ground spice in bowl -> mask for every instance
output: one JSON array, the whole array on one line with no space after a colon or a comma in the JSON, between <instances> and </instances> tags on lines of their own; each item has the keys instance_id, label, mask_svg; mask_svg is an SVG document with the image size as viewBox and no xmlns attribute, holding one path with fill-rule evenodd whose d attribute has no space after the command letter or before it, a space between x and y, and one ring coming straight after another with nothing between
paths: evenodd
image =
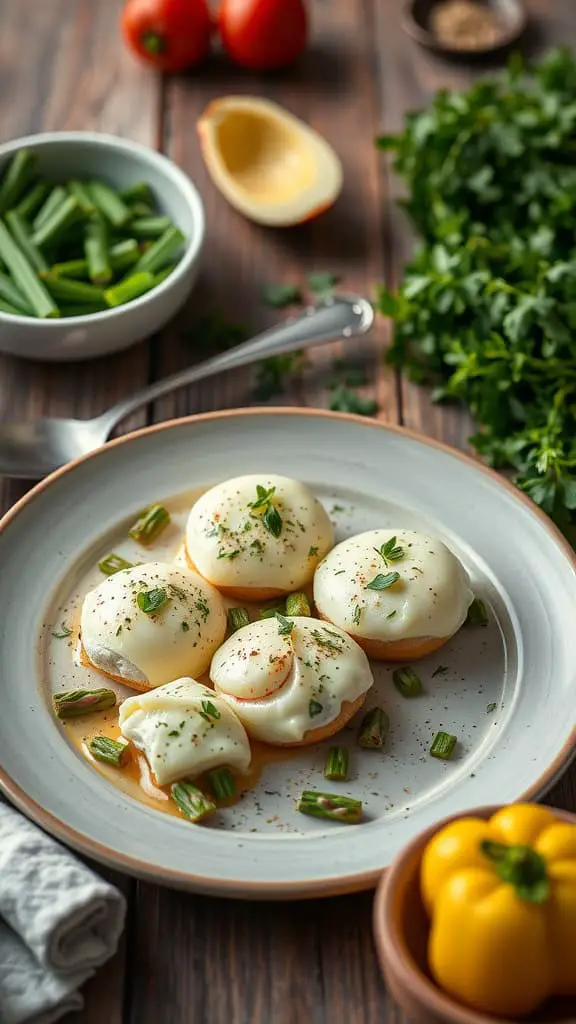
<instances>
[{"instance_id":1,"label":"ground spice in bowl","mask_svg":"<svg viewBox=\"0 0 576 1024\"><path fill-rule=\"evenodd\" d=\"M433 6L429 20L429 29L442 44L456 49L473 51L485 49L497 45L505 35L505 27L494 11L484 4L473 0L446 0Z\"/></svg>"}]
</instances>

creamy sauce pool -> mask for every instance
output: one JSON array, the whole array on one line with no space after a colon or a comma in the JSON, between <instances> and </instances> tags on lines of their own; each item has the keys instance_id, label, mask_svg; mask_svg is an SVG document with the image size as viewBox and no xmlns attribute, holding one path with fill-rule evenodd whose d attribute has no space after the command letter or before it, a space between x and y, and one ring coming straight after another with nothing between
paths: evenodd
<instances>
[{"instance_id":1,"label":"creamy sauce pool","mask_svg":"<svg viewBox=\"0 0 576 1024\"><path fill-rule=\"evenodd\" d=\"M153 560L172 562L186 567L183 539L189 508L207 488L188 491L174 499L162 502L171 514L171 523L150 548L144 548L126 536L129 523L114 534L109 543L96 549L84 574L70 590L49 627L45 671L52 692L82 688L89 689L105 687L115 690L120 702L137 692L111 681L92 669L75 664L75 652L78 645L81 606L85 594L105 578L98 568L98 562L113 552L132 562ZM144 755L133 748L131 759L120 770L96 760L90 752L88 743L97 736L119 738L118 706L108 711L83 716L58 723L72 744L91 766L125 794L159 811L178 817L183 817L170 797L170 787L157 787ZM218 806L228 806L241 800L243 794L258 783L269 764L290 759L300 753L300 748L273 747L251 740L251 770L245 775L235 774L237 795L227 803ZM261 605L250 605L243 601L252 618L257 618ZM54 637L53 633L63 633L63 625L72 631L68 637ZM224 598L225 607L239 605L237 601ZM209 678L205 675L197 680L210 687ZM204 780L200 777L197 781L201 788Z\"/></svg>"}]
</instances>

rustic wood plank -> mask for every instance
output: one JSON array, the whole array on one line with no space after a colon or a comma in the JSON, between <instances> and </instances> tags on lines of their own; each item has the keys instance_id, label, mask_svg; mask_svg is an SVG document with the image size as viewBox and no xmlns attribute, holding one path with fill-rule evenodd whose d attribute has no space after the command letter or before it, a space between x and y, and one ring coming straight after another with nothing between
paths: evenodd
<instances>
[{"instance_id":1,"label":"rustic wood plank","mask_svg":"<svg viewBox=\"0 0 576 1024\"><path fill-rule=\"evenodd\" d=\"M50 3L35 5L33 16L29 5L0 0L0 120L2 139L53 129L92 129L117 133L155 147L158 131L159 81L125 54L116 27L123 0L101 0L97 5L83 0L54 0ZM0 357L0 416L4 419L55 415L87 417L98 413L149 378L149 343L145 343L117 356L75 365L50 365ZM120 1024L123 1015L124 949L86 987L87 1010L68 1018L76 1024ZM3 479L0 486L0 506L5 509L28 489L25 483ZM108 876L128 894L132 883L111 872ZM145 412L133 416L124 427L136 426L145 422Z\"/></svg>"},{"instance_id":2,"label":"rustic wood plank","mask_svg":"<svg viewBox=\"0 0 576 1024\"><path fill-rule=\"evenodd\" d=\"M185 339L185 326L207 310L215 310L230 320L246 323L257 331L284 315L264 308L260 300L260 285L266 281L295 280L302 282L311 270L330 270L340 275L346 288L370 295L375 282L383 279L381 211L384 202L378 156L369 142L375 131L375 84L372 72L376 58L368 7L359 0L344 0L328 5L319 0L314 5L315 44L295 68L267 80L247 75L218 60L201 74L168 82L164 146L169 155L192 176L205 200L208 226L203 277L178 324L158 341L155 351L159 376L188 362L196 356ZM216 96L237 91L265 95L281 103L320 130L338 151L345 165L345 191L333 209L311 224L287 230L264 229L247 222L228 205L210 181L201 156L194 124L208 102ZM160 419L195 411L250 404L254 397L250 382L253 375L249 370L202 384L157 402L155 417ZM343 345L330 345L312 354L304 378L291 382L279 402L326 406L326 385L332 374L332 362L342 354ZM374 381L387 325L381 323L366 342L354 343L354 355L366 362L369 378ZM393 375L387 372L366 390L378 395L384 420L397 421L397 406Z\"/></svg>"}]
</instances>

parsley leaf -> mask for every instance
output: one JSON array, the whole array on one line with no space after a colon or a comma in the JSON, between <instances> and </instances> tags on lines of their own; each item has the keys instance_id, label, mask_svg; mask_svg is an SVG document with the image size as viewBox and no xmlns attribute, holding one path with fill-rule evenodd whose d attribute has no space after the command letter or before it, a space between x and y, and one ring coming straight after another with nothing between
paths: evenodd
<instances>
[{"instance_id":1,"label":"parsley leaf","mask_svg":"<svg viewBox=\"0 0 576 1024\"><path fill-rule=\"evenodd\" d=\"M339 279L338 275L330 272L315 272L308 275L307 282L310 291L322 297L326 297L332 294L332 292Z\"/></svg>"},{"instance_id":2,"label":"parsley leaf","mask_svg":"<svg viewBox=\"0 0 576 1024\"><path fill-rule=\"evenodd\" d=\"M309 715L311 718L316 716L323 711L323 706L320 702L313 698L309 702Z\"/></svg>"},{"instance_id":3,"label":"parsley leaf","mask_svg":"<svg viewBox=\"0 0 576 1024\"><path fill-rule=\"evenodd\" d=\"M275 505L269 504L266 509L263 516L263 522L269 533L277 539L281 535L283 520Z\"/></svg>"},{"instance_id":4,"label":"parsley leaf","mask_svg":"<svg viewBox=\"0 0 576 1024\"><path fill-rule=\"evenodd\" d=\"M403 547L396 545L397 538L395 535L378 549L374 549L382 558L386 564L389 561L396 561L402 559L405 553Z\"/></svg>"},{"instance_id":5,"label":"parsley leaf","mask_svg":"<svg viewBox=\"0 0 576 1024\"><path fill-rule=\"evenodd\" d=\"M294 622L283 615L276 610L274 614L278 624L278 632L280 636L289 636L294 628Z\"/></svg>"},{"instance_id":6,"label":"parsley leaf","mask_svg":"<svg viewBox=\"0 0 576 1024\"><path fill-rule=\"evenodd\" d=\"M296 304L302 302L302 296L300 286L293 283L266 284L261 291L262 300L265 304L274 308L284 308L290 305Z\"/></svg>"},{"instance_id":7,"label":"parsley leaf","mask_svg":"<svg viewBox=\"0 0 576 1024\"><path fill-rule=\"evenodd\" d=\"M382 288L378 300L379 312L394 319L394 338L386 359L392 365L403 369L414 383L433 385L435 401L457 401L466 404L479 427L471 442L490 465L514 470L516 484L557 523L570 539L576 540L576 245L576 176L573 153L576 118L576 56L567 48L552 51L526 72L517 63L505 73L478 81L464 92L441 91L434 97L430 109L408 115L398 137L382 137L377 145L393 154L394 168L404 181L406 196L401 203L422 241L405 270L397 295Z\"/></svg>"},{"instance_id":8,"label":"parsley leaf","mask_svg":"<svg viewBox=\"0 0 576 1024\"><path fill-rule=\"evenodd\" d=\"M168 596L165 588L154 588L148 591L142 591L137 594L137 604L141 611L148 615L153 614L161 609L168 601Z\"/></svg>"},{"instance_id":9,"label":"parsley leaf","mask_svg":"<svg viewBox=\"0 0 576 1024\"><path fill-rule=\"evenodd\" d=\"M341 384L334 388L330 396L329 408L333 411L337 411L356 414L369 417L375 415L379 408L378 403L373 399L363 397L359 395L344 384Z\"/></svg>"},{"instance_id":10,"label":"parsley leaf","mask_svg":"<svg viewBox=\"0 0 576 1024\"><path fill-rule=\"evenodd\" d=\"M216 721L221 718L221 713L210 700L203 700L201 703L201 709L199 712L200 716L205 720L209 722Z\"/></svg>"},{"instance_id":11,"label":"parsley leaf","mask_svg":"<svg viewBox=\"0 0 576 1024\"><path fill-rule=\"evenodd\" d=\"M378 574L371 582L366 585L366 589L369 589L379 591L385 590L397 582L400 578L400 574L397 572L391 572L387 574Z\"/></svg>"}]
</instances>

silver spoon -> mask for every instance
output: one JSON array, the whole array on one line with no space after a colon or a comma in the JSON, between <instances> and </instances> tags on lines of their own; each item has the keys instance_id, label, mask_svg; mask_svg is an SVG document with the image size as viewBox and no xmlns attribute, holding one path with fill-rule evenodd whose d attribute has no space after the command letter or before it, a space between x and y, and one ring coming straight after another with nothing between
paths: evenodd
<instances>
[{"instance_id":1,"label":"silver spoon","mask_svg":"<svg viewBox=\"0 0 576 1024\"><path fill-rule=\"evenodd\" d=\"M226 352L150 385L118 403L98 417L87 420L46 418L23 422L7 422L0 425L0 475L37 480L69 462L105 444L111 432L128 414L163 395L221 372L241 367L266 357L315 346L341 338L346 339L366 333L372 325L374 316L371 304L359 296L339 296L307 310L300 316L291 318Z\"/></svg>"}]
</instances>

